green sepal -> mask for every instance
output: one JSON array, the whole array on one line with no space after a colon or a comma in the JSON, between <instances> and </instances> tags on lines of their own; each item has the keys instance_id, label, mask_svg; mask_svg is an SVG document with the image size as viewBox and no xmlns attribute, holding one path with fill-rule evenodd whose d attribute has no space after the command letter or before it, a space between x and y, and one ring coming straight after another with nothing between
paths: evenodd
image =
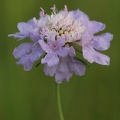
<instances>
[{"instance_id":1,"label":"green sepal","mask_svg":"<svg viewBox=\"0 0 120 120\"><path fill-rule=\"evenodd\" d=\"M36 64L36 68L41 64L41 60ZM44 53L42 56L43 59L47 53Z\"/></svg>"},{"instance_id":2,"label":"green sepal","mask_svg":"<svg viewBox=\"0 0 120 120\"><path fill-rule=\"evenodd\" d=\"M73 58L83 63L85 66L90 67L86 62L81 59L77 57L75 57Z\"/></svg>"}]
</instances>

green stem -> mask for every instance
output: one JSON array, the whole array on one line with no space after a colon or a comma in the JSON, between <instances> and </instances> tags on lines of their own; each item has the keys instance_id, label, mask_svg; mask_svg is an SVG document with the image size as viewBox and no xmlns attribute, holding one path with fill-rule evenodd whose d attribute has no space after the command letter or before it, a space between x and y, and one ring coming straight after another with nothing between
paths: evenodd
<instances>
[{"instance_id":1,"label":"green stem","mask_svg":"<svg viewBox=\"0 0 120 120\"><path fill-rule=\"evenodd\" d=\"M63 114L62 111L61 103L60 96L60 84L56 83L56 88L57 100L58 109L60 120L64 120Z\"/></svg>"}]
</instances>

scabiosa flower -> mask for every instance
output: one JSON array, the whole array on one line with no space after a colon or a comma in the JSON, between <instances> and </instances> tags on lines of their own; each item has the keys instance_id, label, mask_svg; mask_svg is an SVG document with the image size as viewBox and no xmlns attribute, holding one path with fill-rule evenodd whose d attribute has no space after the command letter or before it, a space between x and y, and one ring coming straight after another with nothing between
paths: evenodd
<instances>
[{"instance_id":1,"label":"scabiosa flower","mask_svg":"<svg viewBox=\"0 0 120 120\"><path fill-rule=\"evenodd\" d=\"M39 63L44 64L44 70L45 74L51 76L55 76L55 78L56 82L60 83L63 81L69 81L73 74L74 73L78 75L84 75L85 71L85 63L87 63L76 56L76 51L79 51L87 61L91 63L95 62L104 65L109 65L111 59L107 56L98 52L98 50L101 51L109 49L110 43L111 39L112 41L113 35L109 33L107 33L97 36L94 34L105 29L105 24L98 22L94 21L90 21L88 16L84 13L79 10L73 11L68 11L67 7L65 4L64 10L57 12L56 9L55 5L50 9L52 10L52 14L51 15L45 14L44 10L41 8L40 14L40 18L38 19L34 18L30 20L26 23L24 22L18 23L18 28L19 32L12 34L8 35L11 37L12 36L19 39L20 40L27 38L31 39L31 43L24 43L15 48L13 52L14 57L20 59L17 63L18 65L22 64L24 66L24 70L27 71L31 69L34 64L35 61L39 60L41 56L43 56L37 65L38 67ZM82 51L78 50L78 47L82 49ZM78 46L77 48L75 47Z\"/></svg>"}]
</instances>

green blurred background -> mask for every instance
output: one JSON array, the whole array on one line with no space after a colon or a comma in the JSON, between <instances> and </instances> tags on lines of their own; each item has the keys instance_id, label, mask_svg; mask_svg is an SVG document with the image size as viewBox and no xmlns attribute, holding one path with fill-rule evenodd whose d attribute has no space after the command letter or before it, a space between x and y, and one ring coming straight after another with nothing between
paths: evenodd
<instances>
[{"instance_id":1,"label":"green blurred background","mask_svg":"<svg viewBox=\"0 0 120 120\"><path fill-rule=\"evenodd\" d=\"M24 71L22 66L17 66L15 62L17 61L12 54L13 49L22 42L17 42L17 40L12 38L8 38L8 34L17 32L17 23L19 22L26 21L34 17L38 17L40 7L44 8L47 13L51 13L52 12L48 9L55 4L59 10L62 9L65 4L67 5L69 10L74 10L79 8L87 14L88 14L91 20L101 21L101 22L105 23L107 27L104 32L109 32L114 34L114 39L111 43L111 48L103 53L109 55L111 59L111 63L109 67L96 64L90 64L91 67L86 69L86 74L81 77L74 75L70 80L70 82L64 83L61 84L61 96L62 104L65 120L120 120L120 57L120 4L120 0L25 0L0 0L0 120L58 120L58 116L57 111L55 95L55 85L54 78L49 77L44 75L43 66L38 67L36 70L35 66L31 71L27 72Z\"/></svg>"}]
</instances>

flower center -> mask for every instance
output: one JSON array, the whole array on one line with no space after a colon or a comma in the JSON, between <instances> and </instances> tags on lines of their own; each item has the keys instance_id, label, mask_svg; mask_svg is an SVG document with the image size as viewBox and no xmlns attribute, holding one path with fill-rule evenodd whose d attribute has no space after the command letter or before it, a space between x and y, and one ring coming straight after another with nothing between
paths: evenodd
<instances>
[{"instance_id":1,"label":"flower center","mask_svg":"<svg viewBox=\"0 0 120 120\"><path fill-rule=\"evenodd\" d=\"M82 25L81 21L79 19L75 19L73 14L67 11L62 11L58 13L54 13L56 12L54 10L52 15L46 15L46 16L41 18L38 22L39 25L42 30L41 31L42 34L44 35L46 39L48 39L54 36L55 39L57 40L58 37L62 36L66 41L67 42L74 42L81 39L81 37L85 30L86 29L84 25Z\"/></svg>"},{"instance_id":2,"label":"flower center","mask_svg":"<svg viewBox=\"0 0 120 120\"><path fill-rule=\"evenodd\" d=\"M63 30L61 27L57 32L57 33L56 37L63 36L61 35L71 34L72 32L72 30Z\"/></svg>"}]
</instances>

